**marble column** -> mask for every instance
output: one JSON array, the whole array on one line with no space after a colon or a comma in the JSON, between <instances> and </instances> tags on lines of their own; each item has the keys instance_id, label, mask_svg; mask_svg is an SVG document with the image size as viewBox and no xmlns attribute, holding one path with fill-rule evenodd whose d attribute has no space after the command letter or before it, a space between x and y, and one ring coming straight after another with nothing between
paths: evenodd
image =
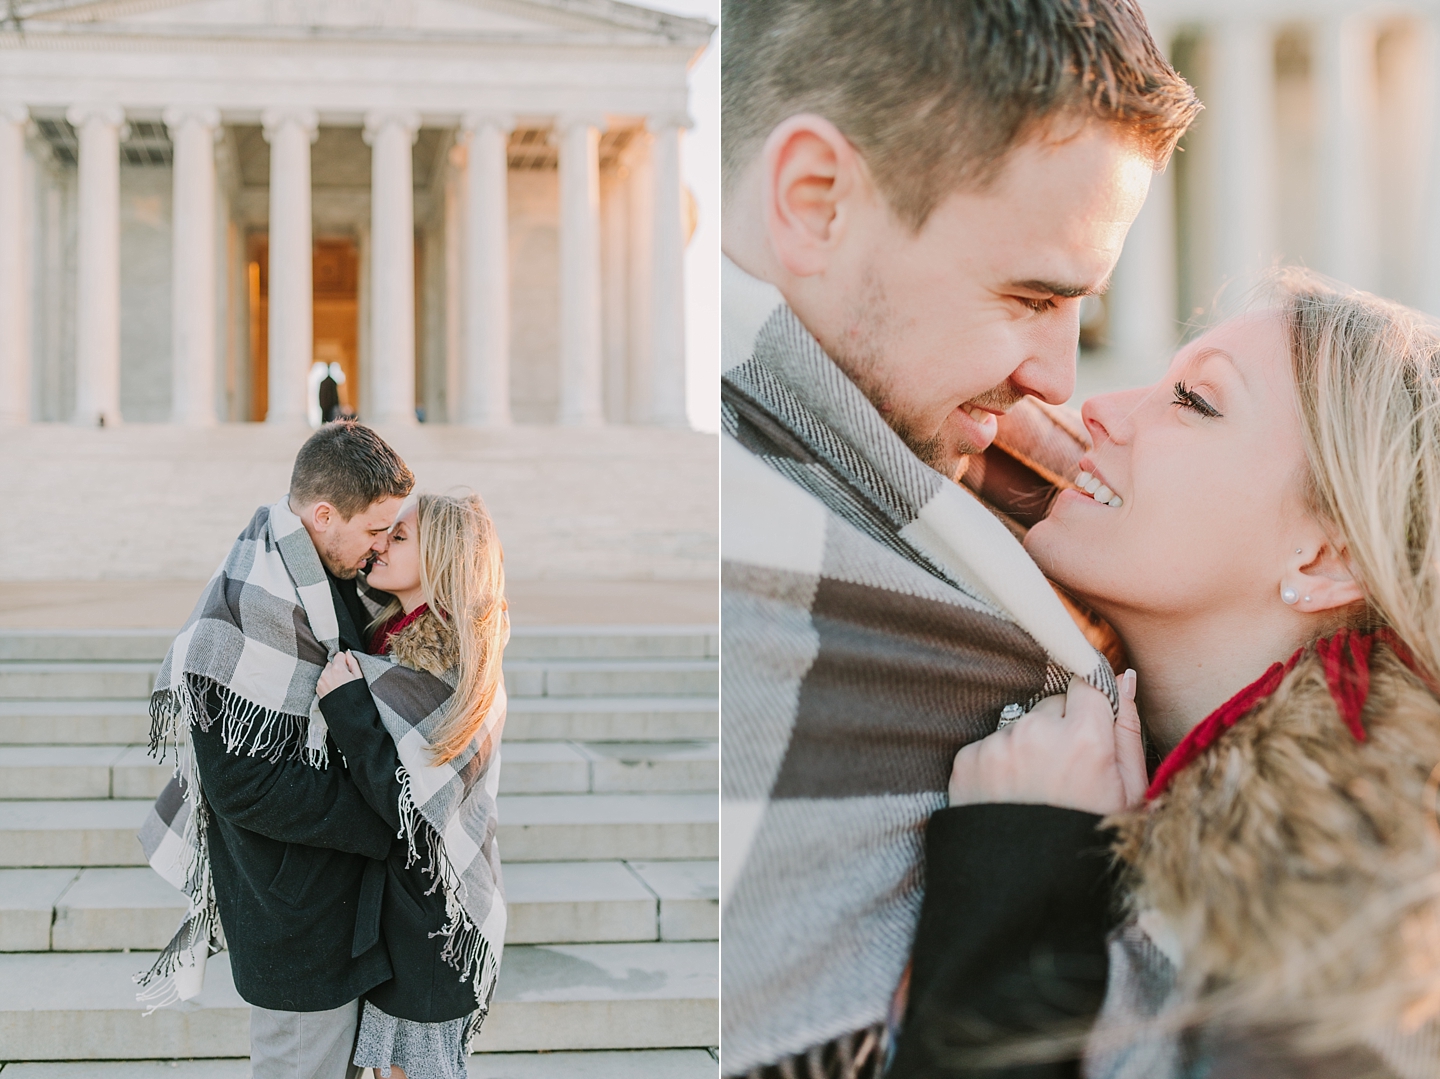
<instances>
[{"instance_id":1,"label":"marble column","mask_svg":"<svg viewBox=\"0 0 1440 1079\"><path fill-rule=\"evenodd\" d=\"M174 422L195 427L216 423L216 179L215 144L221 122L218 109L202 107L171 107L162 114L174 147L172 233L172 417Z\"/></svg>"},{"instance_id":2,"label":"marble column","mask_svg":"<svg viewBox=\"0 0 1440 1079\"><path fill-rule=\"evenodd\" d=\"M628 380L628 417L633 422L645 422L652 415L651 400L653 384L651 359L654 345L653 320L654 300L653 271L655 209L655 191L652 146L653 134L642 128L632 139L625 156L629 177L627 288L628 296L627 324L629 355Z\"/></svg>"},{"instance_id":3,"label":"marble column","mask_svg":"<svg viewBox=\"0 0 1440 1079\"><path fill-rule=\"evenodd\" d=\"M1217 263L1227 305L1237 302L1275 258L1274 122L1275 104L1274 37L1272 26L1255 20L1231 19L1218 24L1212 32L1213 66L1207 113L1214 125L1213 178L1216 193Z\"/></svg>"},{"instance_id":4,"label":"marble column","mask_svg":"<svg viewBox=\"0 0 1440 1079\"><path fill-rule=\"evenodd\" d=\"M513 116L493 113L471 113L462 118L462 137L467 143L463 250L464 314L460 422L473 426L506 427L511 421L510 398L510 369L511 306L508 204L508 137L514 126Z\"/></svg>"},{"instance_id":5,"label":"marble column","mask_svg":"<svg viewBox=\"0 0 1440 1079\"><path fill-rule=\"evenodd\" d=\"M1129 231L1107 297L1111 349L1116 363L1119 385L1137 385L1151 382L1161 376L1177 344L1178 282L1174 179L1175 167L1173 159L1166 169L1153 174L1146 200ZM1151 33L1166 57L1170 52L1171 32L1151 21Z\"/></svg>"},{"instance_id":6,"label":"marble column","mask_svg":"<svg viewBox=\"0 0 1440 1079\"><path fill-rule=\"evenodd\" d=\"M76 381L75 423L87 426L119 424L120 420L120 284L119 145L124 119L123 109L113 104L73 105L67 112L67 119L77 130L79 146L78 176Z\"/></svg>"},{"instance_id":7,"label":"marble column","mask_svg":"<svg viewBox=\"0 0 1440 1079\"><path fill-rule=\"evenodd\" d=\"M1424 197L1418 249L1416 294L1418 306L1433 317L1440 317L1440 16L1431 15L1423 24L1423 40L1425 61L1430 87L1424 111L1428 121L1428 160L1423 179Z\"/></svg>"},{"instance_id":8,"label":"marble column","mask_svg":"<svg viewBox=\"0 0 1440 1079\"><path fill-rule=\"evenodd\" d=\"M313 357L313 256L310 147L318 135L318 116L314 110L299 108L267 109L262 115L263 133L270 145L268 389L267 422L296 425L307 423L307 376Z\"/></svg>"},{"instance_id":9,"label":"marble column","mask_svg":"<svg viewBox=\"0 0 1440 1079\"><path fill-rule=\"evenodd\" d=\"M420 115L404 110L377 110L366 115L363 137L372 149L371 224L371 342L372 368L367 380L373 392L368 415L376 422L391 425L416 424L415 289L415 244L412 148L419 133Z\"/></svg>"},{"instance_id":10,"label":"marble column","mask_svg":"<svg viewBox=\"0 0 1440 1079\"><path fill-rule=\"evenodd\" d=\"M567 425L591 425L603 422L598 153L600 131L605 122L600 116L562 116L557 125L559 140L561 317L560 423Z\"/></svg>"},{"instance_id":11,"label":"marble column","mask_svg":"<svg viewBox=\"0 0 1440 1079\"><path fill-rule=\"evenodd\" d=\"M1379 220L1374 171L1376 154L1372 136L1377 121L1376 30L1372 21L1358 15L1331 18L1317 25L1314 39L1320 127L1319 165L1320 235L1318 270L1361 289L1373 289L1377 286Z\"/></svg>"},{"instance_id":12,"label":"marble column","mask_svg":"<svg viewBox=\"0 0 1440 1079\"><path fill-rule=\"evenodd\" d=\"M672 427L688 427L686 408L686 357L684 259L686 241L680 173L680 132L692 124L686 115L666 115L650 118L649 125L654 134L652 149L654 188L654 211L652 268L653 286L650 413L649 422Z\"/></svg>"},{"instance_id":13,"label":"marble column","mask_svg":"<svg viewBox=\"0 0 1440 1079\"><path fill-rule=\"evenodd\" d=\"M0 425L24 424L30 419L31 380L31 334L28 239L31 234L26 213L31 194L26 185L25 136L28 112L23 105L0 104Z\"/></svg>"}]
</instances>

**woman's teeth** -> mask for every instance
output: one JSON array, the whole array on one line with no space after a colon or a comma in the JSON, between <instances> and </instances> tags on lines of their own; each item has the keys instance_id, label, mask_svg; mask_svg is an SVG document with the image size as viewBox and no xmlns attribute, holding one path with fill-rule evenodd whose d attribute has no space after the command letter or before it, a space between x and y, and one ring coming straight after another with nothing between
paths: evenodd
<instances>
[{"instance_id":1,"label":"woman's teeth","mask_svg":"<svg viewBox=\"0 0 1440 1079\"><path fill-rule=\"evenodd\" d=\"M1089 494L1098 502L1117 508L1123 505L1122 499L1105 485L1096 477L1086 471L1081 471L1075 480L1077 488Z\"/></svg>"}]
</instances>

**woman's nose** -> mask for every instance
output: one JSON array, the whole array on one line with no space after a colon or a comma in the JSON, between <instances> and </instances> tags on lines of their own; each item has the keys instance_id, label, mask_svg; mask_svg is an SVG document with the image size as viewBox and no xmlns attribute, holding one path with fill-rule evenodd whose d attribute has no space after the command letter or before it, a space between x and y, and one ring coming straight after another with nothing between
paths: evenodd
<instances>
[{"instance_id":1,"label":"woman's nose","mask_svg":"<svg viewBox=\"0 0 1440 1079\"><path fill-rule=\"evenodd\" d=\"M1097 448L1104 442L1121 445L1128 442L1133 432L1133 418L1137 405L1152 389L1147 387L1100 394L1087 399L1081 407L1081 416Z\"/></svg>"}]
</instances>

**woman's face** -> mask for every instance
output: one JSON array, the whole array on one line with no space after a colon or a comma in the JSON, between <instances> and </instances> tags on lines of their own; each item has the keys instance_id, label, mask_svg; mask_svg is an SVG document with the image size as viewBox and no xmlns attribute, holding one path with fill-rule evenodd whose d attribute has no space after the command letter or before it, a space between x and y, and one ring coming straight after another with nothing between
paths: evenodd
<instances>
[{"instance_id":1,"label":"woman's face","mask_svg":"<svg viewBox=\"0 0 1440 1079\"><path fill-rule=\"evenodd\" d=\"M387 549L377 557L367 577L367 583L374 587L397 595L420 588L420 562L417 517L417 508L413 507L395 523Z\"/></svg>"},{"instance_id":2,"label":"woman's face","mask_svg":"<svg viewBox=\"0 0 1440 1079\"><path fill-rule=\"evenodd\" d=\"M1048 517L1030 531L1024 545L1046 572L1111 619L1128 611L1191 614L1216 607L1278 603L1281 580L1304 514L1300 482L1306 462L1284 327L1275 312L1229 320L1182 348L1159 385L1092 397L1081 410L1095 446L1080 465L1118 496L1120 505L1104 504L1082 491L1063 491Z\"/></svg>"}]
</instances>

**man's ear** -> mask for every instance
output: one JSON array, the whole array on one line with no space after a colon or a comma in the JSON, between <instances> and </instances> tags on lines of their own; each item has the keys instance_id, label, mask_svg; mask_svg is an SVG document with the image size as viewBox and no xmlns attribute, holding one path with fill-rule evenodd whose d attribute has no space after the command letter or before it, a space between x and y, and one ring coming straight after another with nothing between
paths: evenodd
<instances>
[{"instance_id":1,"label":"man's ear","mask_svg":"<svg viewBox=\"0 0 1440 1079\"><path fill-rule=\"evenodd\" d=\"M321 533L326 532L335 515L334 509L329 503L321 501L316 503L311 510L312 523L316 531Z\"/></svg>"},{"instance_id":2,"label":"man's ear","mask_svg":"<svg viewBox=\"0 0 1440 1079\"><path fill-rule=\"evenodd\" d=\"M1299 595L1293 608L1302 613L1312 614L1335 610L1365 601L1364 591L1355 577L1348 551L1342 544L1326 538L1316 546L1302 547L1301 553L1294 556L1282 586L1294 588Z\"/></svg>"},{"instance_id":3,"label":"man's ear","mask_svg":"<svg viewBox=\"0 0 1440 1079\"><path fill-rule=\"evenodd\" d=\"M775 255L787 271L803 278L825 271L833 251L851 223L855 208L852 201L870 181L859 154L834 124L816 114L798 114L779 124L767 139L761 155L763 175L766 224Z\"/></svg>"}]
</instances>

